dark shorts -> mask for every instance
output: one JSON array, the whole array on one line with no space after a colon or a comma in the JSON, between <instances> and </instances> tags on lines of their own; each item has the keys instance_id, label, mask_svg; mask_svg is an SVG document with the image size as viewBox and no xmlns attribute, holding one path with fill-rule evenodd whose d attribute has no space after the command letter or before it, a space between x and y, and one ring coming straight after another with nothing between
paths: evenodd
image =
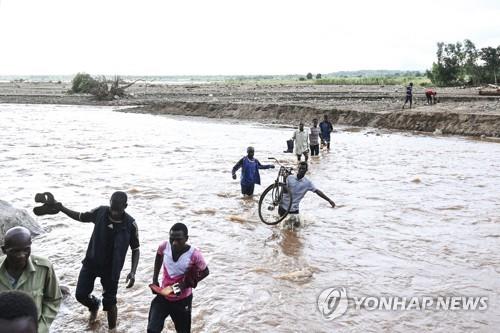
<instances>
[{"instance_id":1,"label":"dark shorts","mask_svg":"<svg viewBox=\"0 0 500 333\"><path fill-rule=\"evenodd\" d=\"M184 299L177 301L170 301L158 294L153 300L150 307L147 331L149 333L159 333L163 330L165 319L170 315L175 326L176 332L187 333L191 331L191 319L192 295L191 295Z\"/></svg>"},{"instance_id":2,"label":"dark shorts","mask_svg":"<svg viewBox=\"0 0 500 333\"><path fill-rule=\"evenodd\" d=\"M329 143L330 141L330 134L326 135L325 134L322 138L322 139L325 143Z\"/></svg>"},{"instance_id":3,"label":"dark shorts","mask_svg":"<svg viewBox=\"0 0 500 333\"><path fill-rule=\"evenodd\" d=\"M319 144L315 145L310 145L311 155L311 156L315 156L319 155Z\"/></svg>"},{"instance_id":4,"label":"dark shorts","mask_svg":"<svg viewBox=\"0 0 500 333\"><path fill-rule=\"evenodd\" d=\"M245 195L253 195L254 191L254 188L255 184L245 185L247 184L241 184L241 193Z\"/></svg>"},{"instance_id":5,"label":"dark shorts","mask_svg":"<svg viewBox=\"0 0 500 333\"><path fill-rule=\"evenodd\" d=\"M114 281L110 279L111 274L101 274L89 268L84 265L81 270L79 275L75 294L75 298L82 304L91 310L95 310L99 305L99 301L95 296L91 295L94 288L95 279L100 276L100 279L103 291L103 298L102 302L104 311L108 311L112 306L116 305L117 301L116 297L118 286L118 281Z\"/></svg>"},{"instance_id":6,"label":"dark shorts","mask_svg":"<svg viewBox=\"0 0 500 333\"><path fill-rule=\"evenodd\" d=\"M405 103L409 102L412 103L412 95L407 95L406 98Z\"/></svg>"}]
</instances>

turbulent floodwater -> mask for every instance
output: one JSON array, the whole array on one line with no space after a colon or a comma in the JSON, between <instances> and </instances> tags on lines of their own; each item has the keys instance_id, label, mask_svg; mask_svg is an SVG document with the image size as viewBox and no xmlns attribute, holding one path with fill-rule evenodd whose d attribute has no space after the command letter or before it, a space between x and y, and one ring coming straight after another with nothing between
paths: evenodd
<instances>
[{"instance_id":1,"label":"turbulent floodwater","mask_svg":"<svg viewBox=\"0 0 500 333\"><path fill-rule=\"evenodd\" d=\"M82 211L107 203L112 192L123 189L129 193L129 213L136 218L140 230L141 258L134 288L126 290L124 279L131 264L128 256L118 294L119 332L144 332L152 296L147 286L151 281L155 249L166 237L171 224L184 221L190 229L190 243L202 250L212 274L194 291L193 312L193 332L299 332L470 331L493 332L500 327L499 291L500 281L500 144L453 137L437 137L383 132L379 135L369 131L339 131L333 135L333 151L311 161L309 176L316 186L336 201L338 208L333 209L316 195L309 193L300 206L305 227L296 232L265 225L258 221L256 200L241 199L238 182L231 179L230 169L250 145L256 146L256 155L264 164L269 155L293 163L292 155L282 153L292 129L201 119L119 113L108 108L37 105L0 105L0 198L19 208L32 209L35 192L50 191L69 208ZM346 287L350 296L431 296L448 295L489 296L489 309L485 311L388 311L348 310L346 314L332 321L324 320L315 303L322 290L330 287ZM73 294L92 226L74 221L61 214L36 219L49 231L34 241L33 253L51 258L62 285L69 286ZM65 299L52 332L81 332L86 330L87 311L71 297ZM262 170L262 183L267 186L276 175L276 170ZM100 312L100 332L106 332L106 316ZM167 331L173 331L173 324L167 319ZM101 293L100 284L96 282L96 292Z\"/></svg>"}]
</instances>

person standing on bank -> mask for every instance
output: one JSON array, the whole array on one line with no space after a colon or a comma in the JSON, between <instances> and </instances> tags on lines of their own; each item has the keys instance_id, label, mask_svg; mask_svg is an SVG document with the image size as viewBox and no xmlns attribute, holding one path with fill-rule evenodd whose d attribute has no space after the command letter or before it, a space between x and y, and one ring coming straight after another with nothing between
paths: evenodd
<instances>
[{"instance_id":1,"label":"person standing on bank","mask_svg":"<svg viewBox=\"0 0 500 333\"><path fill-rule=\"evenodd\" d=\"M117 318L116 296L120 274L124 264L128 248L132 249L132 261L131 270L126 279L127 288L131 288L135 282L135 276L139 259L139 245L138 228L134 219L125 212L127 205L127 196L125 192L118 191L112 194L110 201L110 206L100 206L88 212L82 213L73 211L58 203L60 210L72 219L82 222L94 222L94 228L78 279L75 296L78 301L89 309L90 313L89 323L93 324L96 320L101 301L91 294L94 288L95 278L100 277L103 289L103 310L107 312L108 326L112 331L116 328Z\"/></svg>"},{"instance_id":2,"label":"person standing on bank","mask_svg":"<svg viewBox=\"0 0 500 333\"><path fill-rule=\"evenodd\" d=\"M410 103L410 109L412 108L413 94L413 90L412 92L413 87L413 83L411 81L408 86L406 88L406 98L403 106L402 108L403 110L408 102Z\"/></svg>"},{"instance_id":3,"label":"person standing on bank","mask_svg":"<svg viewBox=\"0 0 500 333\"><path fill-rule=\"evenodd\" d=\"M274 168L274 165L262 165L258 160L254 158L255 149L251 146L247 148L247 155L240 159L235 165L232 170L232 178L235 179L237 178L236 173L238 169L242 168L241 175L241 182L240 180L242 194L245 195L252 196L254 192L254 188L255 184L260 184L260 178L259 169L265 169Z\"/></svg>"},{"instance_id":4,"label":"person standing on bank","mask_svg":"<svg viewBox=\"0 0 500 333\"><path fill-rule=\"evenodd\" d=\"M309 143L309 136L308 132L304 130L304 123L300 121L299 125L299 129L294 131L294 133L292 137L292 140L294 140L294 152L297 157L298 161L301 161L301 156L304 155L306 163L308 161Z\"/></svg>"},{"instance_id":5,"label":"person standing on bank","mask_svg":"<svg viewBox=\"0 0 500 333\"><path fill-rule=\"evenodd\" d=\"M187 333L191 331L191 323L192 289L196 287L199 282L209 275L209 269L200 251L186 243L189 237L187 226L182 223L176 223L171 228L169 232L169 240L162 242L158 248L154 264L153 281L150 287L156 296L151 303L148 321L147 333L160 333L163 329L165 319L170 315L175 326L176 331L180 333ZM163 267L163 276L161 287L158 278L162 265Z\"/></svg>"},{"instance_id":6,"label":"person standing on bank","mask_svg":"<svg viewBox=\"0 0 500 333\"><path fill-rule=\"evenodd\" d=\"M312 123L313 125L310 129L310 133L309 138L310 144L311 156L318 156L319 154L319 146L320 142L319 139L320 133L320 129L318 126L318 119L314 118Z\"/></svg>"}]
</instances>

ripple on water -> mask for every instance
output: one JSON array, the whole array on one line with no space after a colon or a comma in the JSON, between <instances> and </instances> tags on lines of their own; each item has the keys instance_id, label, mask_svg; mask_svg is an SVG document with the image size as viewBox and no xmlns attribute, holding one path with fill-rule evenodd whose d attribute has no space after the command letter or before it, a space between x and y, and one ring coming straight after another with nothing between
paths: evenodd
<instances>
[{"instance_id":1,"label":"ripple on water","mask_svg":"<svg viewBox=\"0 0 500 333\"><path fill-rule=\"evenodd\" d=\"M10 125L3 128L0 139L0 197L31 212L34 193L49 189L69 208L84 211L107 203L112 192L124 189L129 195L129 212L138 222L141 244L141 257L134 288L125 289L125 279L131 261L128 257L119 283L118 302L120 317L119 332L144 332L152 295L147 285L151 281L157 246L167 238L170 226L179 221L190 227L190 243L200 248L208 262L212 274L195 289L193 304L193 332L273 331L344 332L432 331L438 327L443 331L488 331L500 326L499 311L473 312L389 312L351 311L334 321L324 321L317 310L316 297L324 289L335 286L346 286L352 296L389 294L402 296L470 294L497 297L500 289L500 253L491 249L500 248L499 226L500 144L453 137L431 137L385 132L381 136L365 135L361 128L332 133L332 152L322 151L320 159L312 160L308 177L339 205L334 209L314 194L307 194L300 206L305 227L292 231L264 225L258 221L257 201L262 190L275 179L277 170L261 170L262 186L256 186L254 198L241 199L239 183L231 179L230 171L250 144L256 147L256 156L263 163L271 155L283 163L296 166L294 156L282 152L292 129L218 121L110 112L110 108L88 107L0 104L0 118ZM92 233L92 225L76 222L60 214L36 219L49 231L34 241L32 253L50 257L62 284L69 287L73 296L86 245ZM81 332L87 330L87 311L71 297L66 297L52 328L56 332ZM106 332L106 315L101 312L95 332ZM166 320L167 331L175 331L171 320ZM95 293L103 292L97 282Z\"/></svg>"}]
</instances>

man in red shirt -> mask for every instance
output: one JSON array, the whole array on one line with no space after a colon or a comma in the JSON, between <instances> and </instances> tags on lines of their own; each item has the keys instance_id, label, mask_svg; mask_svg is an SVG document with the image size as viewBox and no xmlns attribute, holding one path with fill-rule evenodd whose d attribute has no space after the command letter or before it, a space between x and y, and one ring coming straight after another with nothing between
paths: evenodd
<instances>
[{"instance_id":1,"label":"man in red shirt","mask_svg":"<svg viewBox=\"0 0 500 333\"><path fill-rule=\"evenodd\" d=\"M427 100L427 104L430 105L435 104L436 102L436 96L437 92L432 89L428 88L430 89L426 89L425 93Z\"/></svg>"}]
</instances>

